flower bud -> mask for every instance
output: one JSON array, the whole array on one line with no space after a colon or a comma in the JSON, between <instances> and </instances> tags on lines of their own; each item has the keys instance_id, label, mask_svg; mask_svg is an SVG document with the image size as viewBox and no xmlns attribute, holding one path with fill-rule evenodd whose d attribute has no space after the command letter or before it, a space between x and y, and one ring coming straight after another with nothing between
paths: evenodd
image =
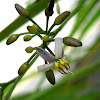
<instances>
[{"instance_id":1,"label":"flower bud","mask_svg":"<svg viewBox=\"0 0 100 100\"><path fill-rule=\"evenodd\" d=\"M45 9L45 14L47 17L52 16L53 12L54 2L54 0L51 0L49 5L48 8Z\"/></svg>"},{"instance_id":2,"label":"flower bud","mask_svg":"<svg viewBox=\"0 0 100 100\"><path fill-rule=\"evenodd\" d=\"M34 49L34 48L30 46L25 49L25 50L27 53L31 53Z\"/></svg>"},{"instance_id":3,"label":"flower bud","mask_svg":"<svg viewBox=\"0 0 100 100\"><path fill-rule=\"evenodd\" d=\"M23 64L22 64L18 71L18 74L21 75L24 73L25 73L25 72L28 68L28 63L27 62Z\"/></svg>"},{"instance_id":4,"label":"flower bud","mask_svg":"<svg viewBox=\"0 0 100 100\"><path fill-rule=\"evenodd\" d=\"M19 36L18 34L13 34L7 39L6 44L9 45L14 42L16 41Z\"/></svg>"},{"instance_id":5,"label":"flower bud","mask_svg":"<svg viewBox=\"0 0 100 100\"><path fill-rule=\"evenodd\" d=\"M53 12L54 14L53 10L48 10L48 8L45 9L45 14L47 17L52 16Z\"/></svg>"},{"instance_id":6,"label":"flower bud","mask_svg":"<svg viewBox=\"0 0 100 100\"><path fill-rule=\"evenodd\" d=\"M59 4L57 4L56 9L58 14L60 14L60 8Z\"/></svg>"},{"instance_id":7,"label":"flower bud","mask_svg":"<svg viewBox=\"0 0 100 100\"><path fill-rule=\"evenodd\" d=\"M63 43L66 45L76 47L78 47L82 46L82 45L81 41L78 40L74 38L70 37L64 37L63 39Z\"/></svg>"},{"instance_id":8,"label":"flower bud","mask_svg":"<svg viewBox=\"0 0 100 100\"><path fill-rule=\"evenodd\" d=\"M54 24L57 25L61 24L70 14L70 12L68 11L66 11L62 13L57 17L56 18Z\"/></svg>"},{"instance_id":9,"label":"flower bud","mask_svg":"<svg viewBox=\"0 0 100 100\"><path fill-rule=\"evenodd\" d=\"M49 38L48 35L44 35L46 36L42 37L42 40L45 42L47 42Z\"/></svg>"},{"instance_id":10,"label":"flower bud","mask_svg":"<svg viewBox=\"0 0 100 100\"><path fill-rule=\"evenodd\" d=\"M32 39L32 36L30 35L26 35L23 37L24 41L28 41Z\"/></svg>"},{"instance_id":11,"label":"flower bud","mask_svg":"<svg viewBox=\"0 0 100 100\"><path fill-rule=\"evenodd\" d=\"M17 11L22 17L27 18L29 16L29 12L21 6L19 4L15 4L15 7Z\"/></svg>"},{"instance_id":12,"label":"flower bud","mask_svg":"<svg viewBox=\"0 0 100 100\"><path fill-rule=\"evenodd\" d=\"M55 77L53 71L51 69L48 71L46 71L45 75L46 73L46 77L51 84L54 85L55 83Z\"/></svg>"},{"instance_id":13,"label":"flower bud","mask_svg":"<svg viewBox=\"0 0 100 100\"><path fill-rule=\"evenodd\" d=\"M27 26L27 31L28 29L29 33L33 34L37 32L38 28L39 27L35 24L32 25L34 26Z\"/></svg>"}]
</instances>

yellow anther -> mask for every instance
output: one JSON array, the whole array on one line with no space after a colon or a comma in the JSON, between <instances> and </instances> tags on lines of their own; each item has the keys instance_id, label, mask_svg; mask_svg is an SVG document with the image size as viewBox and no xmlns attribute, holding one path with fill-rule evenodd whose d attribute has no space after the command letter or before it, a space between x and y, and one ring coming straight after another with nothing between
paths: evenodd
<instances>
[{"instance_id":1,"label":"yellow anther","mask_svg":"<svg viewBox=\"0 0 100 100\"><path fill-rule=\"evenodd\" d=\"M65 65L64 61L60 61L60 64Z\"/></svg>"},{"instance_id":2,"label":"yellow anther","mask_svg":"<svg viewBox=\"0 0 100 100\"><path fill-rule=\"evenodd\" d=\"M63 61L67 64L69 63L65 60Z\"/></svg>"},{"instance_id":3,"label":"yellow anther","mask_svg":"<svg viewBox=\"0 0 100 100\"><path fill-rule=\"evenodd\" d=\"M56 68L59 68L59 63L55 63Z\"/></svg>"},{"instance_id":4,"label":"yellow anther","mask_svg":"<svg viewBox=\"0 0 100 100\"><path fill-rule=\"evenodd\" d=\"M70 67L68 63L66 60L63 61L67 64L65 67L66 69L68 69L69 71ZM67 66L68 65L68 66Z\"/></svg>"}]
</instances>

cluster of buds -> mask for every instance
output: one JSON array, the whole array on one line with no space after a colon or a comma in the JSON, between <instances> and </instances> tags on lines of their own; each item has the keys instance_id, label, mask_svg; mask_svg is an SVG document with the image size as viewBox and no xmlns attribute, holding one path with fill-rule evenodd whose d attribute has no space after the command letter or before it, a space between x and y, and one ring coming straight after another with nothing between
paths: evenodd
<instances>
[{"instance_id":1,"label":"cluster of buds","mask_svg":"<svg viewBox=\"0 0 100 100\"><path fill-rule=\"evenodd\" d=\"M32 26L27 26L27 28L28 32L18 34L14 34L9 37L6 42L7 45L9 45L16 41L20 35L26 35L23 38L24 41L29 41L36 36L39 36L42 41L42 44L38 47L33 47L29 46L24 50L28 53L32 53L34 51L32 50L37 51L23 64L22 64L18 71L18 74L21 75L22 75L28 70L31 60L35 58L33 57L37 54L43 58L45 62L46 63L37 67L38 71L39 72L44 71L49 82L53 85L55 84L55 77L53 72L52 67L55 66L57 70L58 71L62 74L72 73L73 74L70 70L70 67L67 61L66 60L66 56L64 56L63 44L67 45L68 46L78 47L82 46L82 43L78 40L74 38L70 37L66 37L62 38L61 37L53 38L52 35L54 35L52 31L51 33L52 28L56 25L59 25L63 23L70 14L69 10L62 13L55 18L54 22L50 28L48 30L48 27L49 17L52 16L53 12L54 12L53 10L54 4L54 0L51 0L48 6L45 10L45 13L47 20L46 30L44 30L34 21L30 18L29 13L28 11L23 8L23 7L18 4L15 4L15 7L17 11L20 15L21 16L30 20L33 24ZM48 42L49 43L51 42L55 42L55 47L54 52L55 52L54 54L48 46ZM48 51L48 52L45 50L46 48ZM59 10L59 7L58 8Z\"/></svg>"}]
</instances>

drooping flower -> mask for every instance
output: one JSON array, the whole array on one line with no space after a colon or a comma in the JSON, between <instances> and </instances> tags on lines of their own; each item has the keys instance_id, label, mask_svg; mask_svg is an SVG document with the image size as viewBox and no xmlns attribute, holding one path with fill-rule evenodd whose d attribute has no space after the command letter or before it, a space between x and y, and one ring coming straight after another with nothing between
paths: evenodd
<instances>
[{"instance_id":1,"label":"drooping flower","mask_svg":"<svg viewBox=\"0 0 100 100\"><path fill-rule=\"evenodd\" d=\"M38 71L39 72L43 71L47 71L50 70L54 65L58 71L63 74L67 74L67 72L73 73L70 71L69 72L70 67L68 63L64 58L66 57L64 57L63 44L63 39L59 37L55 39L55 51L54 49L55 53L55 56L54 56L46 51L40 47L37 47L35 48L37 52L44 60L50 62L48 64L44 64L37 67Z\"/></svg>"}]
</instances>

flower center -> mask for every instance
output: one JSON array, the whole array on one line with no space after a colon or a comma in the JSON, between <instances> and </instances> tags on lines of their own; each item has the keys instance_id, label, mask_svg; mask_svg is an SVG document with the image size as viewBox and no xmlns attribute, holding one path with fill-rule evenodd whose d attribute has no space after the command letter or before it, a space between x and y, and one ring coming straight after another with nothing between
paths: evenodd
<instances>
[{"instance_id":1,"label":"flower center","mask_svg":"<svg viewBox=\"0 0 100 100\"><path fill-rule=\"evenodd\" d=\"M64 60L59 61L59 59L55 64L56 68L59 72L63 74L67 74L67 71L71 73L73 72L69 71L70 67L67 61L66 60L62 61Z\"/></svg>"}]
</instances>

